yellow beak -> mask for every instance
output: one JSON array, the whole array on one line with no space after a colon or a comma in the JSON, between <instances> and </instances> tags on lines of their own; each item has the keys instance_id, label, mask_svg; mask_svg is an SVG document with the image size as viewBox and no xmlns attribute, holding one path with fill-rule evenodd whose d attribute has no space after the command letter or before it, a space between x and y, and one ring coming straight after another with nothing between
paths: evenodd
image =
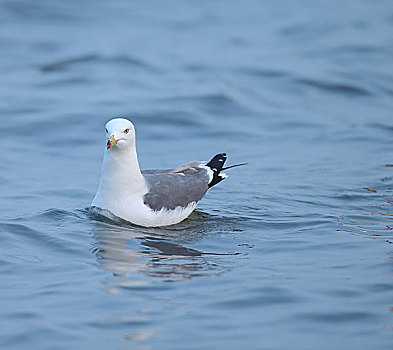
<instances>
[{"instance_id":1,"label":"yellow beak","mask_svg":"<svg viewBox=\"0 0 393 350\"><path fill-rule=\"evenodd\" d=\"M118 141L117 139L116 141L113 135L111 136L110 137L107 143L107 150L114 146Z\"/></svg>"}]
</instances>

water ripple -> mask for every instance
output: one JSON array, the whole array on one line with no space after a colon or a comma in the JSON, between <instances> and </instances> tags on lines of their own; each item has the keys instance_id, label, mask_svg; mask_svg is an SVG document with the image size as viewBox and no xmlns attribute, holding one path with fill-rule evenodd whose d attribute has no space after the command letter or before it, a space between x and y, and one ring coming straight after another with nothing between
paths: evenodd
<instances>
[{"instance_id":1,"label":"water ripple","mask_svg":"<svg viewBox=\"0 0 393 350\"><path fill-rule=\"evenodd\" d=\"M337 82L332 82L319 80L302 78L295 79L295 83L316 89L325 92L333 93L338 94L343 94L349 96L370 97L374 95L372 92L365 88L357 85L347 83Z\"/></svg>"},{"instance_id":2,"label":"water ripple","mask_svg":"<svg viewBox=\"0 0 393 350\"><path fill-rule=\"evenodd\" d=\"M240 104L235 99L224 93L211 93L213 94L198 95L182 96L178 96L162 99L160 101L168 103L179 103L183 104L185 103L195 105L199 109L203 110L210 113L214 113L237 114L246 112L248 109Z\"/></svg>"},{"instance_id":3,"label":"water ripple","mask_svg":"<svg viewBox=\"0 0 393 350\"><path fill-rule=\"evenodd\" d=\"M349 312L319 313L304 313L300 314L295 318L298 320L303 320L305 319L313 322L326 323L333 323L362 322L366 320L371 321L377 317L371 313L366 312L362 312L352 311L354 312L347 311Z\"/></svg>"},{"instance_id":4,"label":"water ripple","mask_svg":"<svg viewBox=\"0 0 393 350\"><path fill-rule=\"evenodd\" d=\"M147 63L140 59L124 54L112 56L105 56L98 54L92 53L78 56L65 58L49 63L45 64L40 67L42 72L47 73L51 73L63 71L86 64L96 63L103 64L114 64L112 65L123 64L135 68L140 68L157 71L152 65Z\"/></svg>"}]
</instances>

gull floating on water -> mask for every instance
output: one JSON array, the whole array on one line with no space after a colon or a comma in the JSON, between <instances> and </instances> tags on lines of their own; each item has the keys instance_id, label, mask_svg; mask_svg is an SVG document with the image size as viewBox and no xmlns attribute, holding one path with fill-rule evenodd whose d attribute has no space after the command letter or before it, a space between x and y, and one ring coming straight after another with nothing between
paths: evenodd
<instances>
[{"instance_id":1,"label":"gull floating on water","mask_svg":"<svg viewBox=\"0 0 393 350\"><path fill-rule=\"evenodd\" d=\"M134 125L127 119L117 118L109 121L106 125L106 137L107 141L99 187L91 207L105 210L118 217L137 225L148 227L166 226L178 223L187 218L196 207L198 203L209 189L227 177L222 171L226 158L226 153L217 154L207 163L194 161L180 166L174 169L140 171L136 149Z\"/></svg>"}]
</instances>

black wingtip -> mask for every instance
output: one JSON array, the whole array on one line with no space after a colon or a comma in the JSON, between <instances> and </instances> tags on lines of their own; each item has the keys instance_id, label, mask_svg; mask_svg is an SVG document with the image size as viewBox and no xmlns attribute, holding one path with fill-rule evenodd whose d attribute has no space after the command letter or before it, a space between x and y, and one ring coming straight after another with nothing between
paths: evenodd
<instances>
[{"instance_id":1,"label":"black wingtip","mask_svg":"<svg viewBox=\"0 0 393 350\"><path fill-rule=\"evenodd\" d=\"M225 163L226 159L227 158L226 153L222 153L215 155L206 165L210 167L211 168L213 167L221 170L224 163Z\"/></svg>"},{"instance_id":2,"label":"black wingtip","mask_svg":"<svg viewBox=\"0 0 393 350\"><path fill-rule=\"evenodd\" d=\"M210 188L222 181L225 177L219 175L227 158L226 153L221 153L216 155L205 165L208 166L213 172L213 177L211 181L208 186Z\"/></svg>"},{"instance_id":3,"label":"black wingtip","mask_svg":"<svg viewBox=\"0 0 393 350\"><path fill-rule=\"evenodd\" d=\"M248 163L239 163L241 164L237 164L229 166L222 168L222 170L225 170L230 169L236 167L248 165Z\"/></svg>"}]
</instances>

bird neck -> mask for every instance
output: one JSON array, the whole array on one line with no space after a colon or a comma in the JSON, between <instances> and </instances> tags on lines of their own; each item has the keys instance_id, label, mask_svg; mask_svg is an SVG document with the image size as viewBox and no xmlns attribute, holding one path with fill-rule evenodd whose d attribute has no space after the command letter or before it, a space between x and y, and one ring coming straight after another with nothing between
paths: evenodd
<instances>
[{"instance_id":1,"label":"bird neck","mask_svg":"<svg viewBox=\"0 0 393 350\"><path fill-rule=\"evenodd\" d=\"M140 170L135 144L133 146L125 148L115 147L105 152L100 183L101 190L108 191L113 195L120 192L124 194L130 194L145 190L145 180Z\"/></svg>"}]
</instances>

